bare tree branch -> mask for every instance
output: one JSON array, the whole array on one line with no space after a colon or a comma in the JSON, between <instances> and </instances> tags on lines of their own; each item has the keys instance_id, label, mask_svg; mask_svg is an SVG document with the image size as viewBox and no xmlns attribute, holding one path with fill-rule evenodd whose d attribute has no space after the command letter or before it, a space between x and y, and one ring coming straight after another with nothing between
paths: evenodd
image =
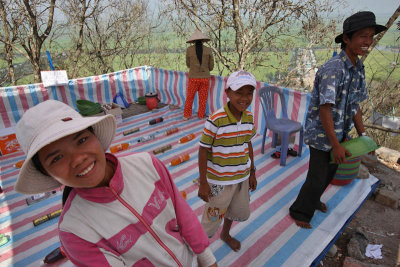
<instances>
[{"instance_id":1,"label":"bare tree branch","mask_svg":"<svg viewBox=\"0 0 400 267\"><path fill-rule=\"evenodd\" d=\"M364 124L365 127L374 129L378 129L378 130L387 132L396 133L400 134L400 130L392 129L384 127L378 125Z\"/></svg>"},{"instance_id":2,"label":"bare tree branch","mask_svg":"<svg viewBox=\"0 0 400 267\"><path fill-rule=\"evenodd\" d=\"M380 33L375 37L373 42L368 49L367 53L361 57L361 60L364 61L372 50L384 35L385 35L386 31L384 31ZM397 19L400 15L400 4L399 6L389 19L385 26L389 29Z\"/></svg>"}]
</instances>

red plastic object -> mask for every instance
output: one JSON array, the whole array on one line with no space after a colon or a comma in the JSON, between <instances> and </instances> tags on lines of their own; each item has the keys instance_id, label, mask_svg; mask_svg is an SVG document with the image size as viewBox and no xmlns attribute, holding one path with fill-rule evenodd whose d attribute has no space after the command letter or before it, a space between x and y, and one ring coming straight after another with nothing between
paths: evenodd
<instances>
[{"instance_id":1,"label":"red plastic object","mask_svg":"<svg viewBox=\"0 0 400 267\"><path fill-rule=\"evenodd\" d=\"M158 94L156 93L149 93L145 95L146 103L147 106L149 110L155 109L160 101L158 98Z\"/></svg>"},{"instance_id":2,"label":"red plastic object","mask_svg":"<svg viewBox=\"0 0 400 267\"><path fill-rule=\"evenodd\" d=\"M190 155L188 154L184 154L184 155L176 157L175 159L174 157L170 163L171 166L175 166L181 164L181 163L189 160L190 159Z\"/></svg>"},{"instance_id":3,"label":"red plastic object","mask_svg":"<svg viewBox=\"0 0 400 267\"><path fill-rule=\"evenodd\" d=\"M120 144L113 146L110 147L110 152L113 153L114 153L128 149L129 145L129 143L120 143Z\"/></svg>"},{"instance_id":4,"label":"red plastic object","mask_svg":"<svg viewBox=\"0 0 400 267\"><path fill-rule=\"evenodd\" d=\"M14 166L17 168L21 168L25 160L20 160L22 161L18 161L17 164L16 162Z\"/></svg>"},{"instance_id":5,"label":"red plastic object","mask_svg":"<svg viewBox=\"0 0 400 267\"><path fill-rule=\"evenodd\" d=\"M349 184L354 180L352 179L333 179L331 182L332 185L337 185L341 186Z\"/></svg>"},{"instance_id":6,"label":"red plastic object","mask_svg":"<svg viewBox=\"0 0 400 267\"><path fill-rule=\"evenodd\" d=\"M18 142L17 143L16 135L14 134L9 134L11 135L4 136L0 136L0 155L4 155L12 153L20 150L20 146Z\"/></svg>"},{"instance_id":7,"label":"red plastic object","mask_svg":"<svg viewBox=\"0 0 400 267\"><path fill-rule=\"evenodd\" d=\"M180 191L181 194L186 201L187 199L187 195L185 191Z\"/></svg>"},{"instance_id":8,"label":"red plastic object","mask_svg":"<svg viewBox=\"0 0 400 267\"><path fill-rule=\"evenodd\" d=\"M162 117L158 117L158 118L153 119L149 121L149 125L153 125L157 123L163 122L164 119Z\"/></svg>"},{"instance_id":9,"label":"red plastic object","mask_svg":"<svg viewBox=\"0 0 400 267\"><path fill-rule=\"evenodd\" d=\"M181 138L180 137L179 143L183 144L184 143L188 142L194 139L195 137L196 136L192 133L188 135Z\"/></svg>"},{"instance_id":10,"label":"red plastic object","mask_svg":"<svg viewBox=\"0 0 400 267\"><path fill-rule=\"evenodd\" d=\"M179 131L180 130L176 127L171 129L170 129L166 131L166 135L170 135Z\"/></svg>"}]
</instances>

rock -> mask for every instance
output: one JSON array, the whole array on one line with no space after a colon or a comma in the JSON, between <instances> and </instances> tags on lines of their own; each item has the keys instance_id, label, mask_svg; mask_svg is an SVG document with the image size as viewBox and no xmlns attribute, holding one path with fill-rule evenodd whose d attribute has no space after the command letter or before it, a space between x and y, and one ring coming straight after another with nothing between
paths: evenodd
<instances>
[{"instance_id":1,"label":"rock","mask_svg":"<svg viewBox=\"0 0 400 267\"><path fill-rule=\"evenodd\" d=\"M383 266L379 265L367 263L362 262L351 257L347 257L344 259L343 266L344 267L381 267Z\"/></svg>"},{"instance_id":2,"label":"rock","mask_svg":"<svg viewBox=\"0 0 400 267\"><path fill-rule=\"evenodd\" d=\"M343 267L364 267L361 262L357 261L357 260L350 257L346 257L344 260L343 265Z\"/></svg>"},{"instance_id":3,"label":"rock","mask_svg":"<svg viewBox=\"0 0 400 267\"><path fill-rule=\"evenodd\" d=\"M378 156L384 160L387 161L395 163L398 162L398 161L400 157L400 152L389 148L383 147L381 147L375 151Z\"/></svg>"},{"instance_id":4,"label":"rock","mask_svg":"<svg viewBox=\"0 0 400 267\"><path fill-rule=\"evenodd\" d=\"M353 258L355 258L361 260L365 259L365 251L368 244L368 239L361 229L357 229L353 236L350 240L347 246L347 251L349 256Z\"/></svg>"},{"instance_id":5,"label":"rock","mask_svg":"<svg viewBox=\"0 0 400 267\"><path fill-rule=\"evenodd\" d=\"M375 199L375 201L386 206L390 207L394 209L397 209L399 205L398 204L400 198L399 194L393 191L389 190L385 188L380 188L377 193Z\"/></svg>"},{"instance_id":6,"label":"rock","mask_svg":"<svg viewBox=\"0 0 400 267\"><path fill-rule=\"evenodd\" d=\"M359 259L365 259L363 253L361 253L358 241L354 238L351 238L347 246L347 252L349 256Z\"/></svg>"},{"instance_id":7,"label":"rock","mask_svg":"<svg viewBox=\"0 0 400 267\"><path fill-rule=\"evenodd\" d=\"M360 163L359 171L357 177L357 178L362 179L368 179L370 175L368 168L365 165L361 164Z\"/></svg>"},{"instance_id":8,"label":"rock","mask_svg":"<svg viewBox=\"0 0 400 267\"><path fill-rule=\"evenodd\" d=\"M326 255L328 257L334 257L336 255L337 251L337 247L334 243L330 248Z\"/></svg>"},{"instance_id":9,"label":"rock","mask_svg":"<svg viewBox=\"0 0 400 267\"><path fill-rule=\"evenodd\" d=\"M377 165L378 163L377 155L376 154L374 155L366 154L361 156L361 161L362 163L367 165L368 166L373 166L373 167Z\"/></svg>"}]
</instances>

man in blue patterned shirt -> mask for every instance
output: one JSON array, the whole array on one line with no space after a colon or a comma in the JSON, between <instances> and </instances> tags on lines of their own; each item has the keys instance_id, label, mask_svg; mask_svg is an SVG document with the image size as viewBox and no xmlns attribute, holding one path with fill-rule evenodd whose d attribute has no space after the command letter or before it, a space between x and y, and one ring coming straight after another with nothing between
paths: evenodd
<instances>
[{"instance_id":1,"label":"man in blue patterned shirt","mask_svg":"<svg viewBox=\"0 0 400 267\"><path fill-rule=\"evenodd\" d=\"M359 135L365 135L361 112L358 105L367 98L365 79L364 65L358 57L364 55L373 41L373 36L387 28L376 24L374 12L364 11L352 15L343 22L343 33L334 38L336 43L341 43L342 52L328 60L317 72L305 125L305 142L310 148L310 157L308 174L296 200L289 209L290 215L298 226L304 228L312 228L310 222L316 209L327 212L327 206L320 201L320 197L331 181L339 164L345 162L345 157L351 154L339 143L345 140L354 125ZM335 164L330 164L330 153L331 149L333 152Z\"/></svg>"}]
</instances>

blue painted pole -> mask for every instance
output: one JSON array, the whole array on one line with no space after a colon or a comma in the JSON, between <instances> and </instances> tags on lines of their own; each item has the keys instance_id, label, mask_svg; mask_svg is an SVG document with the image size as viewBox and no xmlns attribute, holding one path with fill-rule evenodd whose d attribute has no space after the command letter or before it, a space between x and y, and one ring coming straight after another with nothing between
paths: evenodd
<instances>
[{"instance_id":1,"label":"blue painted pole","mask_svg":"<svg viewBox=\"0 0 400 267\"><path fill-rule=\"evenodd\" d=\"M46 52L49 62L51 70L54 70L54 68L50 54L51 53L47 50Z\"/></svg>"}]
</instances>

